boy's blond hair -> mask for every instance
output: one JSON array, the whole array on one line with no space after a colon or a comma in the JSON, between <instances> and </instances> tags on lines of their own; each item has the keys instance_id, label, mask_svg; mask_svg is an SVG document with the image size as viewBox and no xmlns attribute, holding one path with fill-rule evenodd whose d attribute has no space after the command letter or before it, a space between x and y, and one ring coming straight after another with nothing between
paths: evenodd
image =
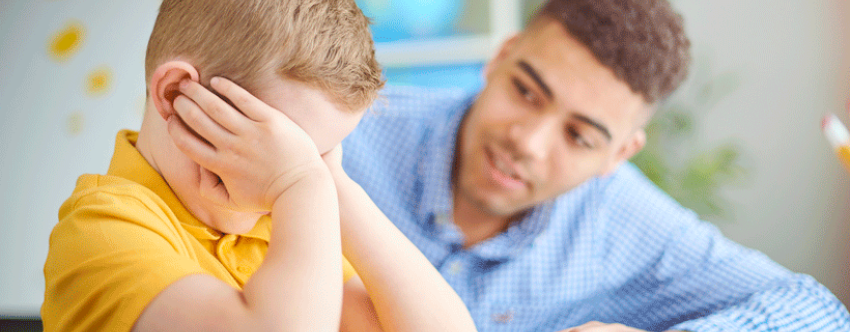
<instances>
[{"instance_id":1,"label":"boy's blond hair","mask_svg":"<svg viewBox=\"0 0 850 332\"><path fill-rule=\"evenodd\" d=\"M380 68L375 58L373 42L368 27L369 21L352 0L163 0L148 45L146 57L146 82L150 83L151 76L158 66L171 59L182 58L191 62L199 72L202 84L207 86L213 75L226 77L255 93L261 78L269 73L276 73L280 76L308 84L325 92L334 102L348 110L360 110L372 103L383 84Z\"/></svg>"}]
</instances>

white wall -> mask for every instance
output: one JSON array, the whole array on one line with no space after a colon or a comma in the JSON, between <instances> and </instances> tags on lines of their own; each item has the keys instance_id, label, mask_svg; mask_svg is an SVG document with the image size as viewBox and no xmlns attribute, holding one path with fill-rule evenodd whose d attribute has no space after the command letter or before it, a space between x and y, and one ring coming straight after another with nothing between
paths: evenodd
<instances>
[{"instance_id":1,"label":"white wall","mask_svg":"<svg viewBox=\"0 0 850 332\"><path fill-rule=\"evenodd\" d=\"M714 72L737 71L742 82L738 90L701 117L700 138L707 147L731 139L741 143L752 172L748 181L726 194L736 204L736 222L720 226L730 238L761 251L793 270L811 274L835 292L845 303L850 303L850 290L847 285L850 254L850 175L842 170L819 131L820 119L824 112L835 112L848 124L848 117L842 110L850 88L850 24L850 6L846 0L714 0L674 0L686 18L698 61L710 61ZM159 1L36 0L32 1L0 1L0 197L0 315L36 315L43 296L42 266L47 253L47 240L60 204L70 193L79 174L105 172L118 128L138 128L144 96L143 60L145 47ZM46 50L52 35L73 18L83 23L85 36L79 50L63 62L54 61ZM104 95L89 95L85 90L86 75L103 65L111 69L113 80Z\"/></svg>"},{"instance_id":2,"label":"white wall","mask_svg":"<svg viewBox=\"0 0 850 332\"><path fill-rule=\"evenodd\" d=\"M706 146L731 141L739 143L744 153L744 163L751 171L747 179L724 194L734 203L735 222L718 224L727 236L747 246L759 249L778 262L795 271L811 274L833 291L846 304L850 304L850 290L847 283L850 273L850 175L842 169L819 129L821 117L827 112L835 112L844 123L849 124L844 102L850 94L850 37L847 32L850 7L847 0L796 0L786 1L764 0L675 0L675 4L685 17L697 61L709 61L715 73L736 72L740 80L739 88L710 111L700 116L699 133Z\"/></svg>"},{"instance_id":3,"label":"white wall","mask_svg":"<svg viewBox=\"0 0 850 332\"><path fill-rule=\"evenodd\" d=\"M77 0L69 1L4 1L0 2L0 212L0 315L37 315L43 298L44 285L42 268L46 257L49 232L57 221L57 212L60 205L72 192L76 179L81 173L105 173L111 156L116 132L121 128L139 128L145 95L144 72L144 57L146 45L159 4L159 0L119 1ZM52 37L72 20L79 21L84 31L81 46L63 61L55 61L48 51ZM107 68L113 78L104 93L91 95L86 91L87 75L100 68Z\"/></svg>"}]
</instances>

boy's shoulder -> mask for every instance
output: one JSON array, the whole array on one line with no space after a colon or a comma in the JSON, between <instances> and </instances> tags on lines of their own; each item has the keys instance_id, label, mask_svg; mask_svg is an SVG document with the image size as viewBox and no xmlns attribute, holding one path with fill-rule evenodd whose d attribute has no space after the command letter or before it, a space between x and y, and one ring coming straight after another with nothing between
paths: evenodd
<instances>
[{"instance_id":1,"label":"boy's shoulder","mask_svg":"<svg viewBox=\"0 0 850 332\"><path fill-rule=\"evenodd\" d=\"M81 330L129 330L144 308L153 298L174 281L191 274L208 273L198 259L199 247L193 243L191 231L185 228L162 198L143 185L118 176L87 174L78 179L76 189L60 208L58 221L50 235L48 253L44 264L45 299L41 312L46 328L52 330L60 326L79 326Z\"/></svg>"},{"instance_id":2,"label":"boy's shoulder","mask_svg":"<svg viewBox=\"0 0 850 332\"><path fill-rule=\"evenodd\" d=\"M152 167L135 146L139 137L139 133L132 130L121 130L116 134L114 151L106 174L84 174L77 179L75 188L71 195L64 203L60 209L59 217L61 221L64 215L78 208L101 206L100 208L118 213L130 211L147 214L153 212L162 218L170 218L171 211L176 207L182 206L179 201L171 202L177 199L172 189L162 176Z\"/></svg>"},{"instance_id":3,"label":"boy's shoulder","mask_svg":"<svg viewBox=\"0 0 850 332\"><path fill-rule=\"evenodd\" d=\"M76 188L72 194L60 207L58 216L59 222L54 230L62 229L63 224L76 224L75 229L82 230L81 224L102 224L106 221L113 223L129 223L149 229L171 230L175 230L175 226L179 226L179 221L164 199L148 188L131 180L116 176L108 175L86 174L78 178Z\"/></svg>"},{"instance_id":4,"label":"boy's shoulder","mask_svg":"<svg viewBox=\"0 0 850 332\"><path fill-rule=\"evenodd\" d=\"M129 205L142 205L158 204L161 200L154 192L142 185L130 180L118 176L94 174L84 174L78 178L75 189L71 195L62 205L60 209L60 219L69 209L73 209L81 207L85 205L100 204L105 204L110 207L119 208Z\"/></svg>"},{"instance_id":5,"label":"boy's shoulder","mask_svg":"<svg viewBox=\"0 0 850 332\"><path fill-rule=\"evenodd\" d=\"M115 149L107 174L84 174L77 179L75 188L70 196L59 208L59 223L55 229L61 229L64 224L76 224L80 225L105 222L114 223L128 222L147 228L159 229L164 227L174 229L179 220L179 207L182 206L176 197L167 183L148 163L135 147L138 136L137 131L123 130L116 134Z\"/></svg>"}]
</instances>

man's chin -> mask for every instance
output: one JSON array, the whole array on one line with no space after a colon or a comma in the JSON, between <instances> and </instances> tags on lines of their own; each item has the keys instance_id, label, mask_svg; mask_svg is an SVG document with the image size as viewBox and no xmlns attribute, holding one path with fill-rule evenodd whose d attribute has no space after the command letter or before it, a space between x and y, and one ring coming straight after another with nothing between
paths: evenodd
<instances>
[{"instance_id":1,"label":"man's chin","mask_svg":"<svg viewBox=\"0 0 850 332\"><path fill-rule=\"evenodd\" d=\"M507 201L500 197L480 197L476 201L478 209L482 212L495 217L510 217L522 212L523 209L512 203Z\"/></svg>"}]
</instances>

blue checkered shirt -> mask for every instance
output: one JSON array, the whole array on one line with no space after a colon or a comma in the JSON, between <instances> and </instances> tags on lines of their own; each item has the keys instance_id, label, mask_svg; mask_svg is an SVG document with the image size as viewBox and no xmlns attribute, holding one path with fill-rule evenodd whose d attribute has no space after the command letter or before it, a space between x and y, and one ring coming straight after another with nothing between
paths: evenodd
<instances>
[{"instance_id":1,"label":"blue checkered shirt","mask_svg":"<svg viewBox=\"0 0 850 332\"><path fill-rule=\"evenodd\" d=\"M456 91L390 87L366 115L356 130L344 142L344 167L353 180L361 184L381 210L422 251L467 305L478 328L483 331L557 331L592 321L621 324L649 331L675 330L698 331L850 331L850 315L834 295L810 276L792 273L759 252L741 246L722 236L718 230L659 190L629 163L607 177L593 178L573 190L533 209L525 218L502 233L465 250L463 236L451 220L452 198L450 175L458 126L475 95Z\"/></svg>"}]
</instances>

